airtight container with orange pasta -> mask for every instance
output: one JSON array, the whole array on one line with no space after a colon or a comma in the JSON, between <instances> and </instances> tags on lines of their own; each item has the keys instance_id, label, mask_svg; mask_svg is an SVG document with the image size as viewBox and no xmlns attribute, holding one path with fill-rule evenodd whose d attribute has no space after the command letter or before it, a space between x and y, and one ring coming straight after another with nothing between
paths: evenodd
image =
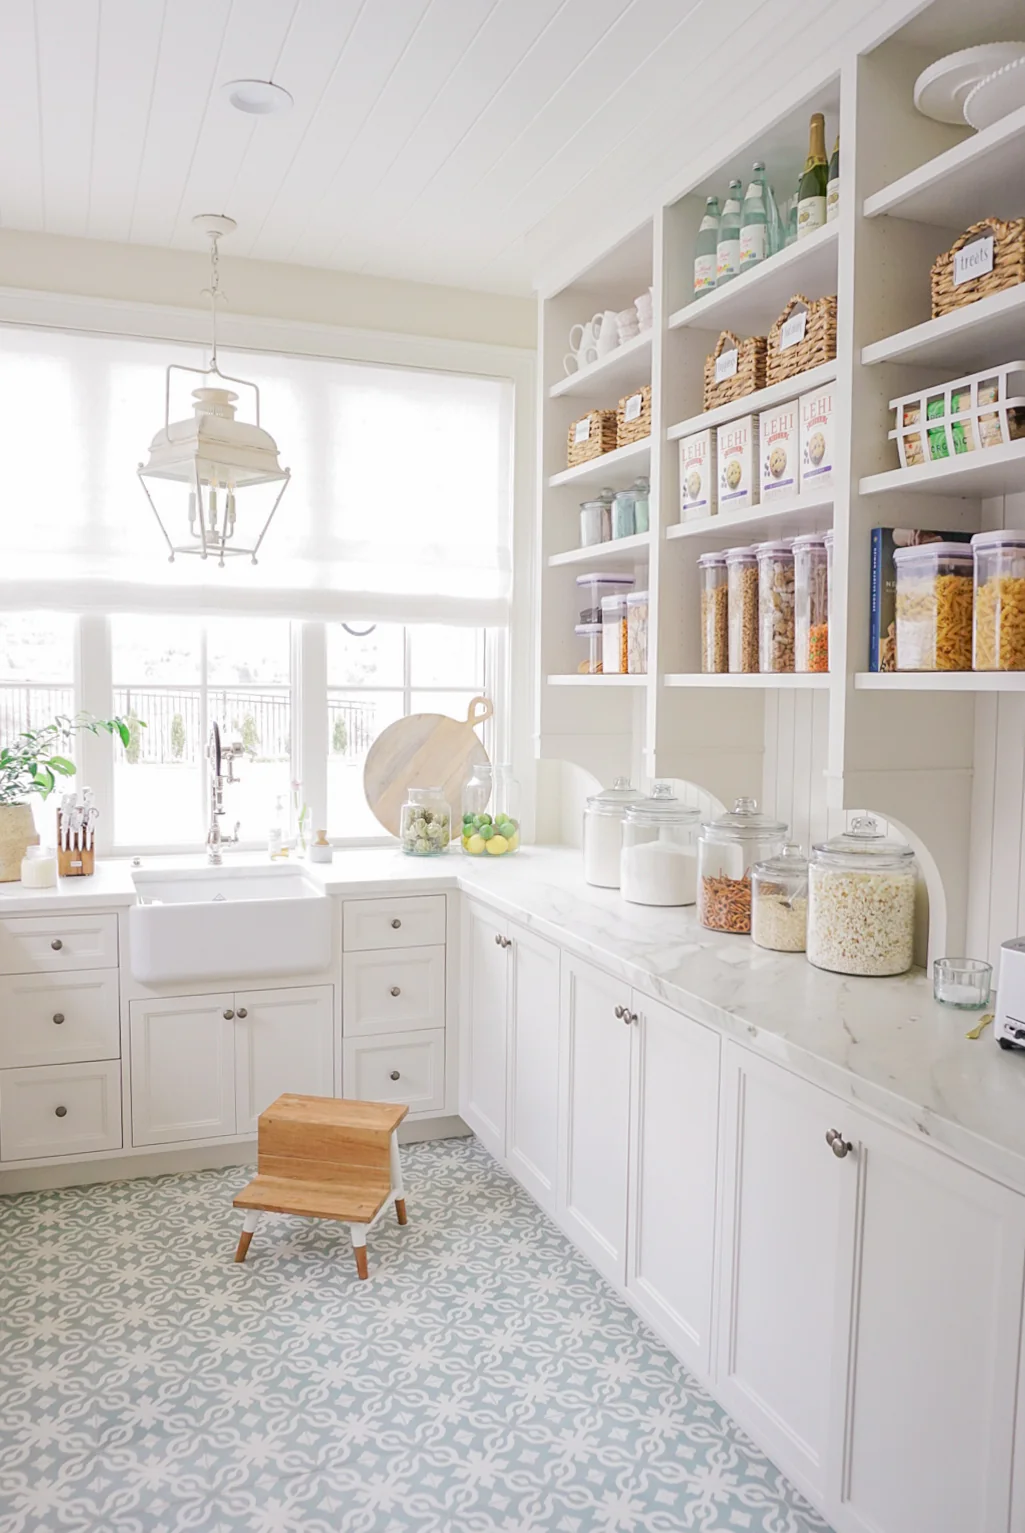
<instances>
[{"instance_id":1,"label":"airtight container with orange pasta","mask_svg":"<svg viewBox=\"0 0 1025 1533\"><path fill-rule=\"evenodd\" d=\"M977 671L1025 671L1025 532L1002 530L973 535L971 542L974 559L974 598L973 665Z\"/></svg>"},{"instance_id":2,"label":"airtight container with orange pasta","mask_svg":"<svg viewBox=\"0 0 1025 1533\"><path fill-rule=\"evenodd\" d=\"M966 671L972 668L973 561L970 549L960 543L938 542L894 549L893 557L896 575L895 620L896 666L899 671Z\"/></svg>"}]
</instances>

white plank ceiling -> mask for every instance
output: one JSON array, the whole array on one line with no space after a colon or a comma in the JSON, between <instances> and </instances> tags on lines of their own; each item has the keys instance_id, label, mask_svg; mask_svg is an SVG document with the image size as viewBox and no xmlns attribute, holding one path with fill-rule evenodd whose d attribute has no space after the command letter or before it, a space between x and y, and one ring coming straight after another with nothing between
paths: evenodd
<instances>
[{"instance_id":1,"label":"white plank ceiling","mask_svg":"<svg viewBox=\"0 0 1025 1533\"><path fill-rule=\"evenodd\" d=\"M769 62L791 80L827 54L879 0L820 0L816 17L794 0L0 0L0 226L164 247L196 248L193 213L222 210L239 221L230 254L505 291L529 291L539 259L634 202L652 204L663 181L724 131L723 85L742 76L756 87ZM263 119L239 114L224 101L219 87L238 77L272 78L296 98L291 112ZM752 106L741 87L725 99ZM889 12L910 10L915 0L897 0Z\"/></svg>"}]
</instances>

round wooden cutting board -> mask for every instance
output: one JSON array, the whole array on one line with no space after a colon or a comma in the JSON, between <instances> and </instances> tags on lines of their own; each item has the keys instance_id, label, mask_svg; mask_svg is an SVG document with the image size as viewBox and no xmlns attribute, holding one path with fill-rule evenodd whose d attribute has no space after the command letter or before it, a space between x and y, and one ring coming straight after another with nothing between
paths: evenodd
<instances>
[{"instance_id":1,"label":"round wooden cutting board","mask_svg":"<svg viewBox=\"0 0 1025 1533\"><path fill-rule=\"evenodd\" d=\"M493 716L493 704L481 695L472 700L465 721L434 713L415 714L389 725L370 748L364 767L364 788L368 806L382 827L392 835L399 836L401 808L410 787L440 787L451 809L451 831L453 838L461 831L461 792L474 767L490 763L488 754L473 728Z\"/></svg>"}]
</instances>

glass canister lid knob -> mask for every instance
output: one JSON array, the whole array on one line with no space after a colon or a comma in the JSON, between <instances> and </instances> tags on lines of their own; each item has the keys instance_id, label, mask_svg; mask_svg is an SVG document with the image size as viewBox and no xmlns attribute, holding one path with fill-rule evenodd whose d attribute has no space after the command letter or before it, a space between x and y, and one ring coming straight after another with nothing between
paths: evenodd
<instances>
[{"instance_id":1,"label":"glass canister lid knob","mask_svg":"<svg viewBox=\"0 0 1025 1533\"><path fill-rule=\"evenodd\" d=\"M672 786L668 781L658 780L653 783L651 798L657 800L671 800L675 798Z\"/></svg>"}]
</instances>

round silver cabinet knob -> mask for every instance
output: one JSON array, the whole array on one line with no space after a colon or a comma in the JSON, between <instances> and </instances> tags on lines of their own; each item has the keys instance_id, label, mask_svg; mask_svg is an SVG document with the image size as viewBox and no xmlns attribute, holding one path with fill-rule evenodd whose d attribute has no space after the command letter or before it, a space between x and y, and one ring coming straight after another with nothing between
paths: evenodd
<instances>
[{"instance_id":1,"label":"round silver cabinet knob","mask_svg":"<svg viewBox=\"0 0 1025 1533\"><path fill-rule=\"evenodd\" d=\"M248 1014L246 1008L242 1007L237 1009L236 1016L240 1019L245 1019Z\"/></svg>"},{"instance_id":2,"label":"round silver cabinet knob","mask_svg":"<svg viewBox=\"0 0 1025 1533\"><path fill-rule=\"evenodd\" d=\"M65 1017L63 1013L58 1012L53 1015L52 1020L54 1024L60 1025L64 1023Z\"/></svg>"},{"instance_id":3,"label":"round silver cabinet knob","mask_svg":"<svg viewBox=\"0 0 1025 1533\"><path fill-rule=\"evenodd\" d=\"M503 946L503 938L500 933L496 933L494 938L495 944L499 946Z\"/></svg>"},{"instance_id":4,"label":"round silver cabinet knob","mask_svg":"<svg viewBox=\"0 0 1025 1533\"><path fill-rule=\"evenodd\" d=\"M55 1116L62 1118L67 1115L67 1108L63 1105L58 1105L55 1110Z\"/></svg>"},{"instance_id":5,"label":"round silver cabinet knob","mask_svg":"<svg viewBox=\"0 0 1025 1533\"><path fill-rule=\"evenodd\" d=\"M229 1008L223 1012L223 1016L225 1020L231 1020L235 1017L235 1013L233 1009Z\"/></svg>"},{"instance_id":6,"label":"round silver cabinet knob","mask_svg":"<svg viewBox=\"0 0 1025 1533\"><path fill-rule=\"evenodd\" d=\"M836 1158L844 1158L852 1151L853 1147L852 1143L845 1140L839 1131L832 1129L826 1132L826 1141Z\"/></svg>"},{"instance_id":7,"label":"round silver cabinet knob","mask_svg":"<svg viewBox=\"0 0 1025 1533\"><path fill-rule=\"evenodd\" d=\"M399 986L393 986L390 991L391 997L397 997L401 995L401 990Z\"/></svg>"},{"instance_id":8,"label":"round silver cabinet knob","mask_svg":"<svg viewBox=\"0 0 1025 1533\"><path fill-rule=\"evenodd\" d=\"M390 1079L393 1081L398 1081L400 1078L400 1072L397 1070L392 1070L390 1073Z\"/></svg>"},{"instance_id":9,"label":"round silver cabinet knob","mask_svg":"<svg viewBox=\"0 0 1025 1533\"><path fill-rule=\"evenodd\" d=\"M396 917L391 921L391 925L393 929L400 929L402 924L401 919Z\"/></svg>"},{"instance_id":10,"label":"round silver cabinet knob","mask_svg":"<svg viewBox=\"0 0 1025 1533\"><path fill-rule=\"evenodd\" d=\"M51 941L51 948L55 951L60 951L64 945L60 938L56 938Z\"/></svg>"},{"instance_id":11,"label":"round silver cabinet knob","mask_svg":"<svg viewBox=\"0 0 1025 1533\"><path fill-rule=\"evenodd\" d=\"M630 1025L636 1023L638 1019L637 1014L628 1009L624 1009L623 1020L625 1024Z\"/></svg>"},{"instance_id":12,"label":"round silver cabinet knob","mask_svg":"<svg viewBox=\"0 0 1025 1533\"><path fill-rule=\"evenodd\" d=\"M626 1014L626 1008L621 1005L617 1005L614 1010L614 1014L617 1019L623 1020Z\"/></svg>"}]
</instances>

